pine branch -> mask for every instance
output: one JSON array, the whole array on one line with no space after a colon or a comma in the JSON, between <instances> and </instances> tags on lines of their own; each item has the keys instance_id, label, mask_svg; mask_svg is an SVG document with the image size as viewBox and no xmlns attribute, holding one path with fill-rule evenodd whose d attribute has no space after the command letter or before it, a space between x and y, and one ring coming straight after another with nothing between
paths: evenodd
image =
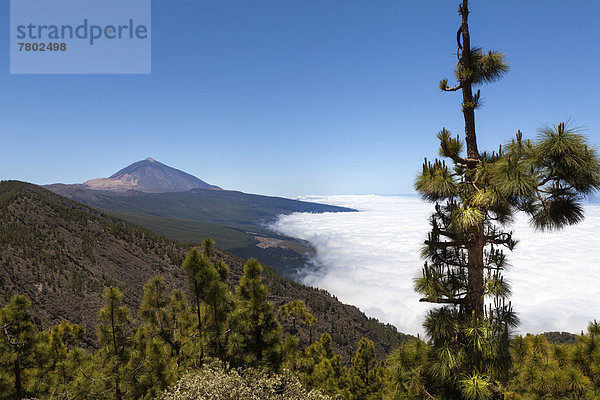
<instances>
[{"instance_id":1,"label":"pine branch","mask_svg":"<svg viewBox=\"0 0 600 400\"><path fill-rule=\"evenodd\" d=\"M512 242L512 238L510 234L508 233L499 233L501 234L493 235L488 235L484 236L485 239L487 243L493 244L506 245L510 244Z\"/></svg>"},{"instance_id":2,"label":"pine branch","mask_svg":"<svg viewBox=\"0 0 600 400\"><path fill-rule=\"evenodd\" d=\"M451 261L437 253L436 253L431 256L433 262L437 261L436 260L441 262L442 263L459 268L466 268L466 264L462 264L458 262ZM436 258L435 260L434 257Z\"/></svg>"},{"instance_id":3,"label":"pine branch","mask_svg":"<svg viewBox=\"0 0 600 400\"><path fill-rule=\"evenodd\" d=\"M440 298L436 299L432 298L422 298L418 301L423 302L425 302L443 304L462 304L466 302L466 298L451 299L449 298Z\"/></svg>"},{"instance_id":4,"label":"pine branch","mask_svg":"<svg viewBox=\"0 0 600 400\"><path fill-rule=\"evenodd\" d=\"M444 86L445 87L440 86L441 90L447 92L454 92L459 90L463 88L462 83L455 86L454 87Z\"/></svg>"},{"instance_id":5,"label":"pine branch","mask_svg":"<svg viewBox=\"0 0 600 400\"><path fill-rule=\"evenodd\" d=\"M446 242L442 242L426 240L424 243L429 246L435 248L441 248L456 247L465 246L465 243L461 241Z\"/></svg>"}]
</instances>

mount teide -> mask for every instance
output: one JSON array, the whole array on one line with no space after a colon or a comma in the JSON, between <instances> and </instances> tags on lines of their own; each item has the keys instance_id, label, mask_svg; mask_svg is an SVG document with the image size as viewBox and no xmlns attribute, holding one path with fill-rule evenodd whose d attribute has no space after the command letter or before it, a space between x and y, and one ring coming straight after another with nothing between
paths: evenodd
<instances>
[{"instance_id":1,"label":"mount teide","mask_svg":"<svg viewBox=\"0 0 600 400\"><path fill-rule=\"evenodd\" d=\"M90 189L107 191L120 192L132 190L149 193L178 192L187 191L193 189L212 189L221 190L218 186L211 185L190 174L184 172L161 163L151 158L136 162L122 169L108 178L102 178L94 179L84 182L83 186Z\"/></svg>"}]
</instances>

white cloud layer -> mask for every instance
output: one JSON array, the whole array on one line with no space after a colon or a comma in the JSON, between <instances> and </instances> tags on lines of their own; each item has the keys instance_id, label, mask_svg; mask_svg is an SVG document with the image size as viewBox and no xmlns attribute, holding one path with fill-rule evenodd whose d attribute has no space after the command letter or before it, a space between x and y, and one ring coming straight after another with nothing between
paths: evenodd
<instances>
[{"instance_id":1,"label":"white cloud layer","mask_svg":"<svg viewBox=\"0 0 600 400\"><path fill-rule=\"evenodd\" d=\"M418 302L419 296L412 290L412 280L424 262L419 258L419 251L429 228L427 220L434 206L413 196L305 196L300 199L310 201L354 208L361 212L355 213L329 213L321 214L299 213L279 217L272 227L277 232L309 241L317 250L316 258L312 261L321 268L310 270L303 279L305 284L328 290L343 302L355 305L370 316L395 325L400 331L413 334L424 333L421 325L425 312L430 306ZM585 222L559 232L549 233L534 232L529 226L526 217L520 216L514 226L514 235L520 242L512 253L507 253L512 266L505 274L512 284L513 293L511 300L521 319L520 332L566 331L577 333L585 328L590 320L600 319L600 205L585 205Z\"/></svg>"}]
</instances>

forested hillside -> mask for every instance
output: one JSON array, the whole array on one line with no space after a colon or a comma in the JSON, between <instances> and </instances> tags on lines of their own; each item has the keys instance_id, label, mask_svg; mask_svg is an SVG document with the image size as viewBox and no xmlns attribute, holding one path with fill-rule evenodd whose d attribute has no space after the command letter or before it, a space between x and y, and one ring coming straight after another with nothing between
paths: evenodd
<instances>
[{"instance_id":1,"label":"forested hillside","mask_svg":"<svg viewBox=\"0 0 600 400\"><path fill-rule=\"evenodd\" d=\"M185 288L185 274L181 265L190 245L169 240L157 234L64 198L37 186L15 181L0 182L0 229L3 233L0 237L0 295L4 304L14 294L25 294L32 300L37 323L41 328L65 319L84 326L86 330L84 340L90 348L96 345L95 326L104 288L113 285L124 291L124 304L132 309L134 320L143 294L143 285L154 275L162 275L170 288ZM303 300L317 319L312 333L315 338L326 332L332 335L334 349L342 355L344 362L348 362L359 340L364 336L375 342L377 353L381 356L402 342L406 336L397 332L395 328L367 317L355 307L342 304L326 292L298 284L284 279L269 267L265 267L265 282L269 288L269 299L279 306L296 299ZM226 263L231 271L229 279L230 288L236 286L242 274L243 260L216 249L216 257ZM309 331L299 331L301 345L309 342ZM283 324L287 332L293 329L291 321Z\"/></svg>"}]
</instances>

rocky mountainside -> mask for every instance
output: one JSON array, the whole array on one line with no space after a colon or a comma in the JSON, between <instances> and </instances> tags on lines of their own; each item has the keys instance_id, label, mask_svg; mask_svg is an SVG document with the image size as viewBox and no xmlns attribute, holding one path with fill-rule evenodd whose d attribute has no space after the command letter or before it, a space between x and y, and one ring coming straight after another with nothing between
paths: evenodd
<instances>
[{"instance_id":1,"label":"rocky mountainside","mask_svg":"<svg viewBox=\"0 0 600 400\"><path fill-rule=\"evenodd\" d=\"M136 162L122 169L108 178L101 178L89 180L82 184L82 186L90 189L120 192L132 190L143 192L155 193L168 192L178 192L187 191L193 189L210 189L221 190L218 186L211 185L192 175L161 163L151 158Z\"/></svg>"},{"instance_id":2,"label":"rocky mountainside","mask_svg":"<svg viewBox=\"0 0 600 400\"><path fill-rule=\"evenodd\" d=\"M185 276L180 266L189 246L169 239L55 194L38 186L14 181L0 181L0 303L4 304L13 294L24 293L33 301L39 324L43 326L65 319L86 327L86 341L89 346L94 346L96 317L102 302L102 292L106 286L117 285L124 291L127 303L134 317L142 297L142 286L153 275L162 275L172 287L186 287ZM314 336L327 332L332 335L336 349L348 361L361 337L367 337L376 343L378 353L383 354L407 338L393 327L367 317L355 307L343 304L326 292L301 285L285 279L266 266L264 279L270 290L270 299L279 306L293 299L303 299L318 319ZM236 286L242 272L243 260L220 250L216 254L230 266L231 286ZM307 334L303 332L302 341L306 344ZM288 333L292 326L285 326Z\"/></svg>"}]
</instances>

